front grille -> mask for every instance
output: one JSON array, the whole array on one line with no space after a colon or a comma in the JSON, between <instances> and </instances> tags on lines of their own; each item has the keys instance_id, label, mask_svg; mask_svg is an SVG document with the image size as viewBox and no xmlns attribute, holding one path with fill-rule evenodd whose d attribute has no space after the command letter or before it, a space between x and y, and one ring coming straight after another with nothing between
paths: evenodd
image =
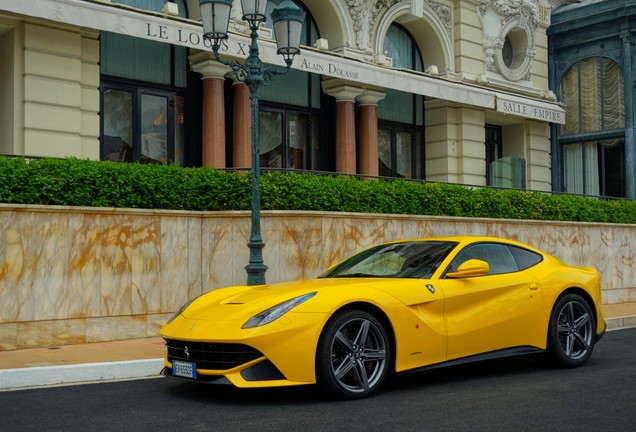
<instances>
[{"instance_id":1,"label":"front grille","mask_svg":"<svg viewBox=\"0 0 636 432\"><path fill-rule=\"evenodd\" d=\"M167 339L166 342L168 357L169 361L177 360L194 363L196 364L197 369L220 370L227 370L264 356L259 351L247 345L230 343L193 342Z\"/></svg>"}]
</instances>

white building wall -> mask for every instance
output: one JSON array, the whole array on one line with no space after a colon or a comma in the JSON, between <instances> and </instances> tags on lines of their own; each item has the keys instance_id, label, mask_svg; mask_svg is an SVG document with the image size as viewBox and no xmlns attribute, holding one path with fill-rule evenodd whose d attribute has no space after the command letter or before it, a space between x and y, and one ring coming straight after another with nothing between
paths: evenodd
<instances>
[{"instance_id":1,"label":"white building wall","mask_svg":"<svg viewBox=\"0 0 636 432\"><path fill-rule=\"evenodd\" d=\"M0 63L0 154L10 154L20 153L23 147L23 138L21 134L17 134L22 123L23 115L18 98L23 86L21 76L22 67L19 58L21 51L21 29L16 26L17 21L0 17L0 57L4 59Z\"/></svg>"},{"instance_id":2,"label":"white building wall","mask_svg":"<svg viewBox=\"0 0 636 432\"><path fill-rule=\"evenodd\" d=\"M24 68L24 155L35 156L92 158L99 158L99 120L98 116L99 98L97 88L99 84L98 49L95 33L92 38L95 43L88 42L78 30L59 29L32 23L24 23L23 27L24 35L24 52L23 56Z\"/></svg>"}]
</instances>

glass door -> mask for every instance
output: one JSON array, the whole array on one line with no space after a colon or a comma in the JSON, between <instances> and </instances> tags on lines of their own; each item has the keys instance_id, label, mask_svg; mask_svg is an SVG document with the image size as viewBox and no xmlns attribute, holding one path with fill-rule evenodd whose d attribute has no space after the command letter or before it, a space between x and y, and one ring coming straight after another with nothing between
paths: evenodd
<instances>
[{"instance_id":1,"label":"glass door","mask_svg":"<svg viewBox=\"0 0 636 432\"><path fill-rule=\"evenodd\" d=\"M422 145L419 132L395 128L393 129L379 129L378 136L379 175L383 177L391 177L417 179L423 178L424 174L423 169L423 162Z\"/></svg>"},{"instance_id":2,"label":"glass door","mask_svg":"<svg viewBox=\"0 0 636 432\"><path fill-rule=\"evenodd\" d=\"M185 121L185 105L183 96L167 91L159 91L135 88L123 86L104 87L102 91L102 110L101 159L122 162L156 163L165 165L172 162L180 166L184 163Z\"/></svg>"},{"instance_id":3,"label":"glass door","mask_svg":"<svg viewBox=\"0 0 636 432\"><path fill-rule=\"evenodd\" d=\"M312 116L307 113L294 111L269 109L260 111L260 154L261 166L265 168L285 168L301 170L309 170L314 168L318 146L318 136L311 131L316 129L311 122L318 123L318 116Z\"/></svg>"},{"instance_id":4,"label":"glass door","mask_svg":"<svg viewBox=\"0 0 636 432\"><path fill-rule=\"evenodd\" d=\"M141 149L140 163L152 163L167 164L170 158L168 152L168 135L169 137L168 116L169 98L165 95L159 95L142 93L140 101L140 133Z\"/></svg>"},{"instance_id":5,"label":"glass door","mask_svg":"<svg viewBox=\"0 0 636 432\"><path fill-rule=\"evenodd\" d=\"M307 151L308 145L308 132L309 116L306 114L298 113L295 113L287 115L287 129L289 146L289 150L287 156L287 167L294 169L310 169L309 156Z\"/></svg>"}]
</instances>

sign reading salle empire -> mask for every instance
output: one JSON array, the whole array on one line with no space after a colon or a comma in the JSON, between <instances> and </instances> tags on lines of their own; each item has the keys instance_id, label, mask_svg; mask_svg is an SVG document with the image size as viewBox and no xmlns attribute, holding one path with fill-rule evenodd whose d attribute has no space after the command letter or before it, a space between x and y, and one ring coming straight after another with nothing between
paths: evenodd
<instances>
[{"instance_id":1,"label":"sign reading salle empire","mask_svg":"<svg viewBox=\"0 0 636 432\"><path fill-rule=\"evenodd\" d=\"M551 109L529 103L525 103L507 100L500 97L498 97L497 106L497 111L507 114L510 114L539 120L552 123L563 124L565 123L565 113L561 110Z\"/></svg>"}]
</instances>

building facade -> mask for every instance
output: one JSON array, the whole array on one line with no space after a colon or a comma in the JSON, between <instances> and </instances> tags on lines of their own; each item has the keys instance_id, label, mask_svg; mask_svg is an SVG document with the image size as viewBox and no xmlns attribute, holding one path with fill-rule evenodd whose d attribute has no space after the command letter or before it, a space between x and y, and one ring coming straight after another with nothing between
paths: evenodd
<instances>
[{"instance_id":1,"label":"building facade","mask_svg":"<svg viewBox=\"0 0 636 432\"><path fill-rule=\"evenodd\" d=\"M552 135L553 183L555 190L572 193L618 197L636 199L636 154L634 138L634 59L636 55L633 42L633 34L636 30L636 2L627 0L608 0L604 1L587 0L579 2L567 2L554 10L552 17L552 25L548 31L550 51L550 74L553 90L567 107L566 122L559 126L554 126Z\"/></svg>"},{"instance_id":2,"label":"building facade","mask_svg":"<svg viewBox=\"0 0 636 432\"><path fill-rule=\"evenodd\" d=\"M527 0L408 0L293 0L306 14L300 55L295 58L291 71L262 88L260 109L261 163L262 168L334 172L374 177L381 176L548 191L552 190L551 125L558 129L566 123L566 113L549 87L548 40L551 7L547 2ZM36 157L72 157L128 162L132 161L223 168L250 168L251 162L249 90L224 66L216 61L209 42L203 38L198 0L46 0L28 1L0 0L0 154ZM234 1L229 38L221 49L226 59L245 60L249 38L239 1ZM283 65L277 55L270 19L260 29L261 58L268 65ZM282 0L269 0L268 13Z\"/></svg>"}]
</instances>

